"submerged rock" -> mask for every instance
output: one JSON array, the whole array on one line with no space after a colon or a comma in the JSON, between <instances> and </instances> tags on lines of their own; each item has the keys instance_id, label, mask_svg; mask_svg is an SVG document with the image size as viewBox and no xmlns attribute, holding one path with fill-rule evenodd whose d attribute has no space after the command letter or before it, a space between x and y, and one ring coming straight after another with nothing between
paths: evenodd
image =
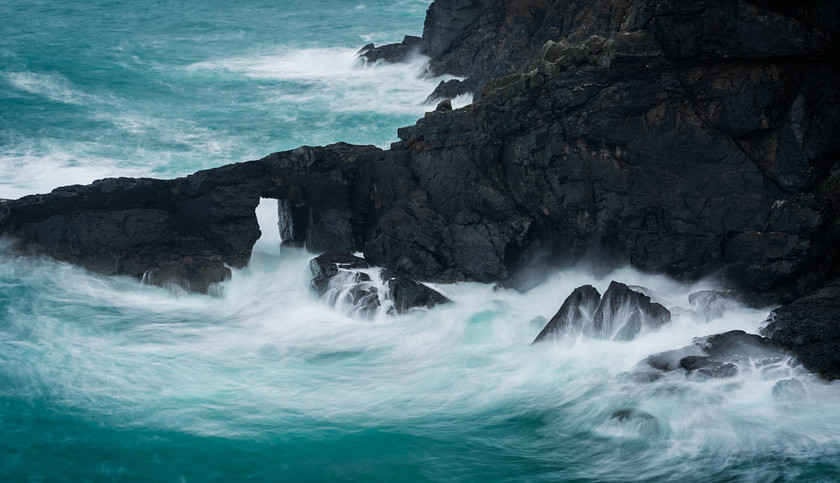
<instances>
[{"instance_id":1,"label":"submerged rock","mask_svg":"<svg viewBox=\"0 0 840 483\"><path fill-rule=\"evenodd\" d=\"M768 325L762 330L763 334L793 353L806 369L817 373L829 380L840 378L840 279L824 288L773 311L768 318Z\"/></svg>"},{"instance_id":2,"label":"submerged rock","mask_svg":"<svg viewBox=\"0 0 840 483\"><path fill-rule=\"evenodd\" d=\"M631 408L627 408L616 411L610 416L610 420L620 424L626 428L632 429L641 436L650 437L655 437L661 435L661 429L657 418L646 412Z\"/></svg>"},{"instance_id":3,"label":"submerged rock","mask_svg":"<svg viewBox=\"0 0 840 483\"><path fill-rule=\"evenodd\" d=\"M639 363L634 370L643 372L649 368L664 372L683 370L689 375L697 375L709 378L726 378L735 376L740 369L750 367L767 367L780 362L790 356L781 345L769 339L737 330L695 339L691 345L678 349L660 353L649 356Z\"/></svg>"},{"instance_id":4,"label":"submerged rock","mask_svg":"<svg viewBox=\"0 0 840 483\"><path fill-rule=\"evenodd\" d=\"M533 343L562 334L578 334L582 332L585 325L591 321L601 299L600 294L595 288L589 285L585 285L575 289L566 299L558 311L548 322L536 338Z\"/></svg>"},{"instance_id":5,"label":"submerged rock","mask_svg":"<svg viewBox=\"0 0 840 483\"><path fill-rule=\"evenodd\" d=\"M702 320L707 322L722 317L725 312L731 310L739 304L739 298L736 292L731 290L703 290L689 295L689 302L694 313Z\"/></svg>"},{"instance_id":6,"label":"submerged rock","mask_svg":"<svg viewBox=\"0 0 840 483\"><path fill-rule=\"evenodd\" d=\"M787 379L776 382L772 391L772 398L777 402L792 402L804 400L806 397L805 387L803 383L796 379Z\"/></svg>"}]
</instances>

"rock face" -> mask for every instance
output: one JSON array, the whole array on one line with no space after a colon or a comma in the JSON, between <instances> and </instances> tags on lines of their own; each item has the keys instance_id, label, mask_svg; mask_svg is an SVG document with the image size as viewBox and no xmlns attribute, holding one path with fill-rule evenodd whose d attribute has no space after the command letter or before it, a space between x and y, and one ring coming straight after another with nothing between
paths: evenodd
<instances>
[{"instance_id":1,"label":"rock face","mask_svg":"<svg viewBox=\"0 0 840 483\"><path fill-rule=\"evenodd\" d=\"M762 334L774 340L795 354L804 367L823 376L827 379L840 379L840 314L840 281L837 281L814 293L799 299L792 303L773 311L768 320L769 324L762 330Z\"/></svg>"},{"instance_id":2,"label":"rock face","mask_svg":"<svg viewBox=\"0 0 840 483\"><path fill-rule=\"evenodd\" d=\"M0 208L0 233L19 239L23 248L80 264L100 272L178 280L199 291L227 276L227 266L244 266L259 232L253 210L261 196L285 200L295 242L315 251L364 251L368 261L421 281L500 281L519 288L549 269L587 260L603 268L625 265L689 280L716 274L737 289L767 296L767 301L790 301L840 276L840 135L840 69L837 57L840 6L831 0L776 2L749 0L669 2L658 0L601 0L590 2L531 0L436 0L429 9L419 50L430 55L433 72L468 76L466 84L484 85L478 101L463 109L434 112L398 132L400 139L390 150L344 145L299 149L174 180L107 180L5 203Z\"/></svg>"},{"instance_id":3,"label":"rock face","mask_svg":"<svg viewBox=\"0 0 840 483\"><path fill-rule=\"evenodd\" d=\"M561 335L570 335L583 334L597 339L632 340L645 330L655 330L670 321L671 315L667 309L659 304L651 302L650 298L641 291L631 290L627 285L613 281L602 298L597 290L588 285L576 288L564 302L560 309L535 339L534 343Z\"/></svg>"},{"instance_id":4,"label":"rock face","mask_svg":"<svg viewBox=\"0 0 840 483\"><path fill-rule=\"evenodd\" d=\"M321 148L304 148L270 155L262 160L236 164L199 172L184 178L165 180L123 178L100 180L88 186L61 187L48 194L28 196L5 204L0 209L0 234L16 239L22 251L49 255L101 273L136 277L158 284L177 283L192 291L206 292L212 284L230 277L229 267L243 267L248 263L253 245L261 235L254 210L262 197L286 200L295 207L298 225L294 228L302 243L313 250L358 249L363 246L364 214L371 210L371 202L355 193L358 165L369 166L382 157L382 151L373 147L339 144Z\"/></svg>"},{"instance_id":5,"label":"rock face","mask_svg":"<svg viewBox=\"0 0 840 483\"><path fill-rule=\"evenodd\" d=\"M631 340L640 334L643 328L656 330L671 320L671 314L666 308L659 304L651 302L649 297L640 292L633 291L626 285L613 281L602 298L593 318L593 322L588 331L590 336L603 339Z\"/></svg>"},{"instance_id":6,"label":"rock face","mask_svg":"<svg viewBox=\"0 0 840 483\"><path fill-rule=\"evenodd\" d=\"M576 288L566 299L558 311L548 322L533 342L538 342L547 338L553 338L559 335L568 334L579 334L583 332L585 324L592 320L600 302L601 295L595 288L589 285Z\"/></svg>"}]
</instances>

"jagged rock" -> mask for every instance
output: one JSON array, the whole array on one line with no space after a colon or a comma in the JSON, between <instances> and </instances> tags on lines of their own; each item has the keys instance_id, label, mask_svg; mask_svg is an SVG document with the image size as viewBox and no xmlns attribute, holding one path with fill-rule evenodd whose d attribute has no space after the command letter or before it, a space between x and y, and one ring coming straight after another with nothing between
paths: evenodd
<instances>
[{"instance_id":1,"label":"jagged rock","mask_svg":"<svg viewBox=\"0 0 840 483\"><path fill-rule=\"evenodd\" d=\"M465 94L469 91L467 84L457 79L453 79L446 81L441 81L432 93L426 98L425 103L430 104L445 99L453 99L460 95Z\"/></svg>"},{"instance_id":2,"label":"jagged rock","mask_svg":"<svg viewBox=\"0 0 840 483\"><path fill-rule=\"evenodd\" d=\"M361 48L357 51L357 55L361 55L375 48L375 44L373 43L368 43Z\"/></svg>"},{"instance_id":3,"label":"jagged rock","mask_svg":"<svg viewBox=\"0 0 840 483\"><path fill-rule=\"evenodd\" d=\"M403 274L394 272L389 270L383 270L381 275L389 290L390 295L394 305L394 309L399 315L414 308L431 308L437 305L451 302L448 298Z\"/></svg>"},{"instance_id":4,"label":"jagged rock","mask_svg":"<svg viewBox=\"0 0 840 483\"><path fill-rule=\"evenodd\" d=\"M651 302L649 297L639 292L633 291L626 285L613 281L603 296L593 318L592 324L588 329L587 334L593 337L604 339L631 340L640 334L643 328L657 329L670 321L670 312L664 307L659 304Z\"/></svg>"},{"instance_id":5,"label":"jagged rock","mask_svg":"<svg viewBox=\"0 0 840 483\"><path fill-rule=\"evenodd\" d=\"M365 259L355 256L347 252L327 252L311 260L309 265L312 276L311 287L320 295L324 295L329 285L329 280L337 275L342 270L364 269L370 266ZM371 281L365 274L366 280L359 279L358 281Z\"/></svg>"},{"instance_id":6,"label":"jagged rock","mask_svg":"<svg viewBox=\"0 0 840 483\"><path fill-rule=\"evenodd\" d=\"M134 276L184 264L184 274L201 290L229 266L245 266L259 231L253 211L260 197L288 200L298 211L293 238L315 251L364 251L369 261L424 281L538 282L528 275L577 262L591 262L600 269L626 265L687 280L718 274L729 286L766 297L764 302L790 301L840 276L840 208L836 202L840 169L840 69L836 60L839 20L835 1L791 2L740 1L652 2L645 0L577 2L436 0L429 9L419 50L430 56L431 72L462 76L479 98L469 106L441 115L432 113L398 132L400 140L388 150L344 145L300 149L198 173L178 180L115 180L12 201L0 207L0 233L20 240L21 247L104 272ZM548 73L529 69L545 42L564 40L576 48L563 55L584 59ZM588 44L594 34L606 38L596 55Z\"/></svg>"},{"instance_id":7,"label":"jagged rock","mask_svg":"<svg viewBox=\"0 0 840 483\"><path fill-rule=\"evenodd\" d=\"M657 419L652 415L644 411L629 408L616 411L610 415L610 420L621 424L628 427L633 426L638 432L642 436L652 437L659 436L661 430Z\"/></svg>"},{"instance_id":8,"label":"jagged rock","mask_svg":"<svg viewBox=\"0 0 840 483\"><path fill-rule=\"evenodd\" d=\"M310 284L312 290L321 296L331 295L330 302L334 304L341 302L341 297L346 297L346 302L353 307L355 311L363 315L372 315L380 305L378 290L372 283L370 276L365 273L353 271L369 268L369 264L363 258L357 257L347 252L327 252L315 258L310 261L310 270L313 277Z\"/></svg>"},{"instance_id":9,"label":"jagged rock","mask_svg":"<svg viewBox=\"0 0 840 483\"><path fill-rule=\"evenodd\" d=\"M840 378L840 314L840 281L836 281L824 288L773 311L768 319L768 324L761 333L795 354L804 367L830 380Z\"/></svg>"},{"instance_id":10,"label":"jagged rock","mask_svg":"<svg viewBox=\"0 0 840 483\"><path fill-rule=\"evenodd\" d=\"M731 290L704 290L690 294L688 298L693 312L702 320L707 322L721 317L727 311L731 310L738 305L739 301L737 293Z\"/></svg>"},{"instance_id":11,"label":"jagged rock","mask_svg":"<svg viewBox=\"0 0 840 483\"><path fill-rule=\"evenodd\" d=\"M558 311L548 322L536 338L533 343L549 338L552 338L559 334L578 334L582 332L586 324L591 322L601 298L600 294L593 286L585 285L575 289L566 299Z\"/></svg>"},{"instance_id":12,"label":"jagged rock","mask_svg":"<svg viewBox=\"0 0 840 483\"><path fill-rule=\"evenodd\" d=\"M659 304L651 302L649 297L640 292L632 290L626 285L613 281L603 296L595 289L588 285L577 288L564 302L559 310L534 341L534 343L561 334L582 334L601 339L631 340L640 334L643 329L657 329L670 321L670 312Z\"/></svg>"},{"instance_id":13,"label":"jagged rock","mask_svg":"<svg viewBox=\"0 0 840 483\"><path fill-rule=\"evenodd\" d=\"M360 49L359 56L369 62L377 62L379 61L391 63L396 63L404 61L414 54L419 52L421 38L414 36L405 36L402 42L399 43L389 44L377 47L373 44L369 44Z\"/></svg>"},{"instance_id":14,"label":"jagged rock","mask_svg":"<svg viewBox=\"0 0 840 483\"><path fill-rule=\"evenodd\" d=\"M451 99L442 99L438 104L435 110L437 112L444 112L451 111L452 109L452 103Z\"/></svg>"}]
</instances>

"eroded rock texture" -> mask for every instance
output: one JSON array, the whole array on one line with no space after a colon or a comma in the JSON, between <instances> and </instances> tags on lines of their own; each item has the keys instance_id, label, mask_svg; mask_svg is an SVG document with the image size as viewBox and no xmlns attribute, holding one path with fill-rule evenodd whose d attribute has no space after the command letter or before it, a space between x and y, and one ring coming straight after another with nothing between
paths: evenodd
<instances>
[{"instance_id":1,"label":"eroded rock texture","mask_svg":"<svg viewBox=\"0 0 840 483\"><path fill-rule=\"evenodd\" d=\"M840 122L837 1L700 0L675 2L658 0L566 1L436 0L430 8L419 49L431 56L432 70L467 76L473 88L484 86L478 101L464 109L436 111L398 132L401 140L389 150L345 145L301 149L199 173L179 180L107 180L1 204L0 233L19 239L23 247L107 273L141 276L147 272L185 281L198 290L226 277L226 265L243 266L259 233L253 210L261 196L284 200L295 223L294 240L315 251L364 251L368 261L418 280L444 282L472 280L526 287L543 270L587 260L606 268L626 264L688 280L717 273L733 287L774 300L791 300L840 275L838 238Z\"/></svg>"}]
</instances>

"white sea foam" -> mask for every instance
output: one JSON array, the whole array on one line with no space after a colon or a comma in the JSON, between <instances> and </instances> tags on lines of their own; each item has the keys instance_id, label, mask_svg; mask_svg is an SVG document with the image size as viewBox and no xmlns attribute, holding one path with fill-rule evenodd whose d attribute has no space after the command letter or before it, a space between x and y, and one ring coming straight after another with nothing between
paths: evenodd
<instances>
[{"instance_id":1,"label":"white sea foam","mask_svg":"<svg viewBox=\"0 0 840 483\"><path fill-rule=\"evenodd\" d=\"M356 50L340 48L312 48L267 54L200 62L187 67L192 71L227 71L257 79L299 83L308 87L303 95L291 92L287 85L264 88L264 95L268 101L291 106L307 104L321 104L327 112L339 112L401 113L419 116L430 107L423 102L441 80L449 80L452 76L434 77L428 73L428 58L418 55L403 63L394 64L386 63L367 64L359 60ZM473 101L469 94L456 98L453 107L459 108Z\"/></svg>"},{"instance_id":2,"label":"white sea foam","mask_svg":"<svg viewBox=\"0 0 840 483\"><path fill-rule=\"evenodd\" d=\"M631 383L616 377L650 354L685 346L695 337L736 329L755 333L768 311L736 307L706 324L688 315L675 314L671 324L629 343L586 339L529 345L541 328L531 320L538 316L550 317L574 287L590 282L603 292L611 279L648 287L673 304L688 307L687 293L709 285L686 286L665 278L623 269L596 280L585 270L565 270L528 293L493 289L491 285L471 283L438 286L454 303L399 316L356 318L316 297L308 290L310 254L298 249L279 249L276 206L266 199L257 210L264 236L256 245L250 267L235 271L222 297L176 294L127 279L98 277L64 264L5 257L0 264L0 280L36 289L41 298L9 306L1 369L16 393L48 398L69 409L82 409L107 424L163 428L197 434L250 439L278 427L287 432L306 431L311 422L367 427L410 425L414 421L469 421L476 416L504 421L513 414L538 412L551 415L541 437L564 439L570 430L617 440L649 437L628 426L617 426L609 415L628 406L652 414L661 429L660 442L635 471L656 468L679 468L688 457L703 455L722 464L735 453L776 451L794 457L811 450L836 451L840 446L840 384L827 385L782 362L774 370L744 370L731 379L700 381L675 373L651 384ZM805 383L805 400L798 406L781 404L771 396L776 381L795 377ZM619 460L592 466L593 477L607 477L622 466ZM436 434L433 424L423 431Z\"/></svg>"},{"instance_id":3,"label":"white sea foam","mask_svg":"<svg viewBox=\"0 0 840 483\"><path fill-rule=\"evenodd\" d=\"M83 104L90 101L91 96L77 89L73 85L67 78L60 74L56 73L45 73L25 72L0 72L0 76L6 83L14 88L27 93L41 96L50 100L57 102L69 104Z\"/></svg>"}]
</instances>

